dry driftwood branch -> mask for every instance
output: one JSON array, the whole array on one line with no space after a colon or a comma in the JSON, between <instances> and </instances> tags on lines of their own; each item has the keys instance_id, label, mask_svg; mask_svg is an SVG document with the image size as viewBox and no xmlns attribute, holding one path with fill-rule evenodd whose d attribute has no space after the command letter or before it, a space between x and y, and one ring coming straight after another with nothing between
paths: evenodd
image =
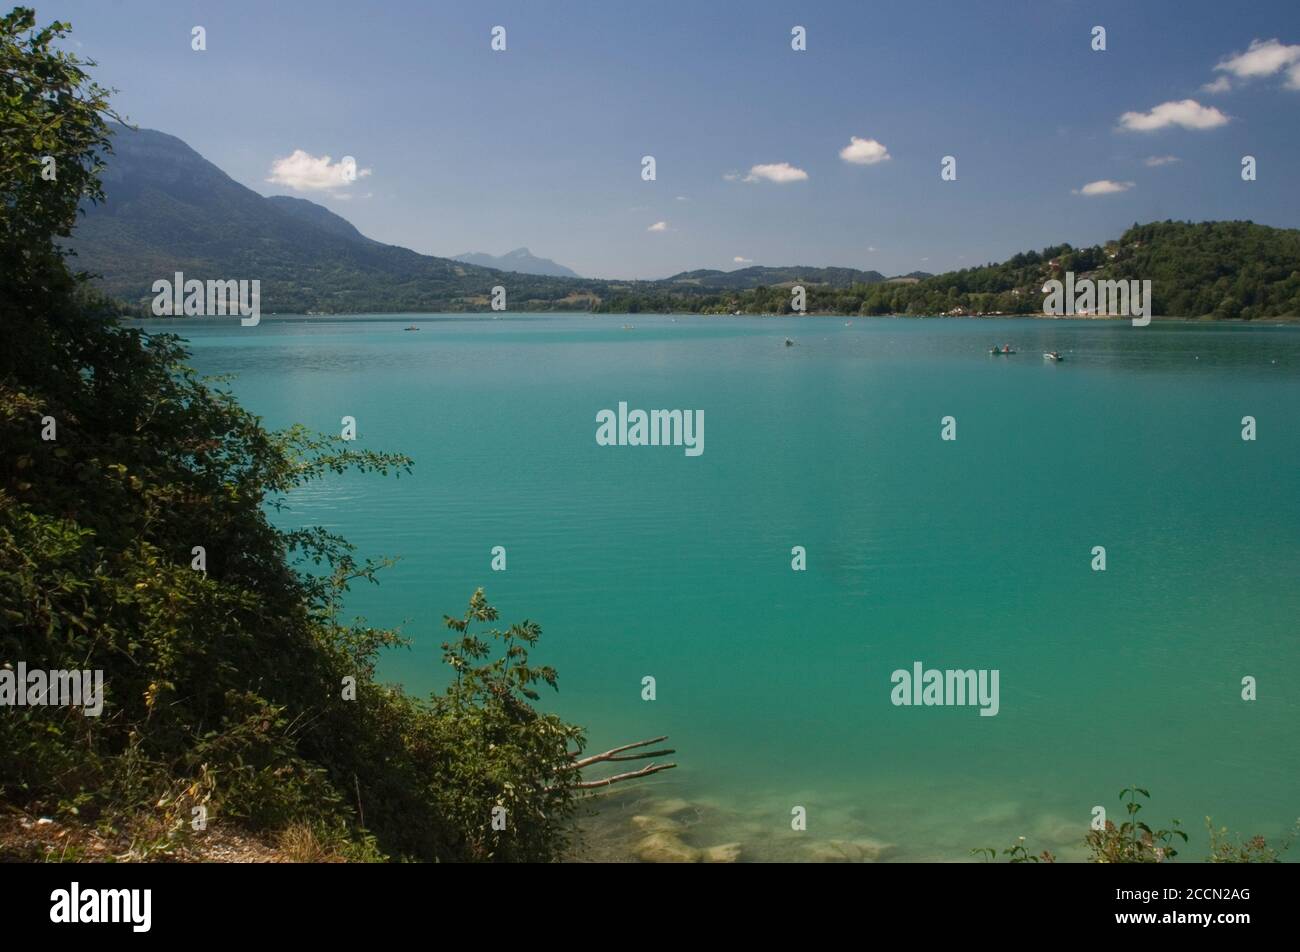
<instances>
[{"instance_id":1,"label":"dry driftwood branch","mask_svg":"<svg viewBox=\"0 0 1300 952\"><path fill-rule=\"evenodd\" d=\"M667 739L667 735L661 736L617 747L599 754L589 756L579 759L577 751L569 755L574 759L567 769L581 769L596 763L610 761L643 759L647 757L676 753L672 749L644 752L626 756L618 756L625 751L658 743Z\"/></svg>"},{"instance_id":2,"label":"dry driftwood branch","mask_svg":"<svg viewBox=\"0 0 1300 952\"><path fill-rule=\"evenodd\" d=\"M601 753L580 758L577 752L571 753L572 762L562 769L579 770L597 763L638 760L652 757L669 755L675 753L675 749L667 748L627 754L623 752L656 744L667 739L666 735L620 746ZM676 767L676 763L660 764L651 763L639 769L596 780L586 780L578 782L575 786L580 789L588 789L606 786L619 782L638 778Z\"/></svg>"},{"instance_id":3,"label":"dry driftwood branch","mask_svg":"<svg viewBox=\"0 0 1300 952\"><path fill-rule=\"evenodd\" d=\"M579 789L588 789L606 786L619 782L643 777L664 770L676 768L676 763L658 764L652 763L638 770L615 775L597 780L582 781L574 785Z\"/></svg>"}]
</instances>

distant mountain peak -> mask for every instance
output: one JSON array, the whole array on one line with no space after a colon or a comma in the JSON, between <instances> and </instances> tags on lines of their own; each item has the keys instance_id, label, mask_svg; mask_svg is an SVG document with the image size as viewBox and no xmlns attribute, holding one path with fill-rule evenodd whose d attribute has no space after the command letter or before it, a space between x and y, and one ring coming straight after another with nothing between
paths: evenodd
<instances>
[{"instance_id":1,"label":"distant mountain peak","mask_svg":"<svg viewBox=\"0 0 1300 952\"><path fill-rule=\"evenodd\" d=\"M499 256L495 256L484 252L468 252L453 256L453 260L488 268L534 275L558 277L580 277L576 272L550 259L542 258L533 255L528 247L520 247Z\"/></svg>"}]
</instances>

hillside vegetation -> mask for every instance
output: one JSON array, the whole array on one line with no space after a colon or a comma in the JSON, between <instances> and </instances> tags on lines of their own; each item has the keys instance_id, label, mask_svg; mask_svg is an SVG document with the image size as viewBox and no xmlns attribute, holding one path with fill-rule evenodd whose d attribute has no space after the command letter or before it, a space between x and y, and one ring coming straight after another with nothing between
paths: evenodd
<instances>
[{"instance_id":1,"label":"hillside vegetation","mask_svg":"<svg viewBox=\"0 0 1300 952\"><path fill-rule=\"evenodd\" d=\"M1151 280L1154 315L1245 320L1300 316L1300 230L1274 228L1247 222L1164 222L1132 226L1118 240L1104 245L1077 249L1065 244L1018 254L1007 261L928 277L913 282L855 283L845 288L807 284L807 312L848 315L1041 314L1044 282L1071 272L1078 278ZM675 306L702 313L791 314L790 283L675 302L665 293L626 294L613 299L602 309L655 311Z\"/></svg>"},{"instance_id":2,"label":"hillside vegetation","mask_svg":"<svg viewBox=\"0 0 1300 952\"><path fill-rule=\"evenodd\" d=\"M341 618L342 597L350 584L373 581L380 564L358 557L346 541L321 529L281 532L266 516L297 487L349 469L400 474L413 464L402 455L366 451L301 429L270 432L226 391L192 373L177 338L122 328L100 296L72 274L55 246L72 229L80 203L103 200L99 179L108 138L109 100L67 48L65 24L35 30L33 11L20 8L0 18L0 261L0 625L0 672L12 680L20 670L100 673L103 705L14 701L0 704L0 812L94 825L129 839L128 859L173 853L213 830L301 831L334 854L363 859L550 860L566 850L578 776L569 754L583 744L582 730L532 708L536 684L556 685L556 673L528 661L541 629L529 621L498 631L496 610L476 591L464 616L445 619L450 686L426 700L373 680L378 652L406 644L400 633ZM224 239L234 255L243 253L237 201ZM177 215L172 236L198 255L200 244ZM57 161L57 180L41 176L44 155ZM507 825L493 824L493 810L506 810Z\"/></svg>"}]
</instances>

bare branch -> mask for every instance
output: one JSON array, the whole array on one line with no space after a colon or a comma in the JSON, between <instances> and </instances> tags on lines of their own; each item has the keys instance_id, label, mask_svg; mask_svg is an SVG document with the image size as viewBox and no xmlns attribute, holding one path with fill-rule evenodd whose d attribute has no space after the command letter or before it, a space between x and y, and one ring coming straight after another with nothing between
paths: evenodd
<instances>
[{"instance_id":1,"label":"bare branch","mask_svg":"<svg viewBox=\"0 0 1300 952\"><path fill-rule=\"evenodd\" d=\"M579 789L589 789L607 786L623 781L647 776L658 772L676 767L676 763L662 764L656 764L652 763L638 770L628 772L597 780L581 781L574 786Z\"/></svg>"},{"instance_id":2,"label":"bare branch","mask_svg":"<svg viewBox=\"0 0 1300 952\"><path fill-rule=\"evenodd\" d=\"M625 751L658 743L667 739L667 735L661 736L617 747L602 753L575 760L569 769L580 769L591 764L619 759L636 759L635 757L627 758L618 758L614 756ZM578 752L570 753L570 758L578 758ZM637 756L652 756L653 754L642 754Z\"/></svg>"},{"instance_id":3,"label":"bare branch","mask_svg":"<svg viewBox=\"0 0 1300 952\"><path fill-rule=\"evenodd\" d=\"M632 754L612 756L605 759L609 761L630 761L670 755L676 753L676 750L672 748L663 748L661 749Z\"/></svg>"}]
</instances>

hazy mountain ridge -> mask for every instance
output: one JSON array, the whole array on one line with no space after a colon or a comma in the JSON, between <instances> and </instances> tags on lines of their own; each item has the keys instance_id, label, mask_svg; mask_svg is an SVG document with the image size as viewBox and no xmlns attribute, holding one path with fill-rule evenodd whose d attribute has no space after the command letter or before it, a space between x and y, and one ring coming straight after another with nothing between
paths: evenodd
<instances>
[{"instance_id":1,"label":"hazy mountain ridge","mask_svg":"<svg viewBox=\"0 0 1300 952\"><path fill-rule=\"evenodd\" d=\"M521 247L497 257L484 252L467 252L454 256L452 260L503 271L545 276L579 278L575 271L550 259L534 256L527 247Z\"/></svg>"},{"instance_id":2,"label":"hazy mountain ridge","mask_svg":"<svg viewBox=\"0 0 1300 952\"><path fill-rule=\"evenodd\" d=\"M805 285L824 285L832 287L848 287L854 284L869 284L885 281L886 277L878 271L868 271L839 267L779 266L750 266L732 271L705 269L683 272L664 279L663 283L733 290L751 289L761 286L801 283Z\"/></svg>"}]
</instances>

